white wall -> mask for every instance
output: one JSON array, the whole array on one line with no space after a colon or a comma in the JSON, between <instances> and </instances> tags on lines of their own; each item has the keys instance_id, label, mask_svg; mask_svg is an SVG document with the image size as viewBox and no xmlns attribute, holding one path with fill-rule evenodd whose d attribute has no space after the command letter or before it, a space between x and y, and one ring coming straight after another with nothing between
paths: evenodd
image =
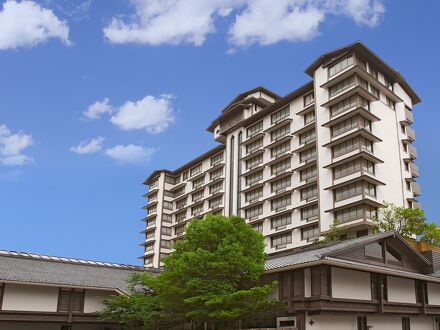
<instances>
[{"instance_id":1,"label":"white wall","mask_svg":"<svg viewBox=\"0 0 440 330\"><path fill-rule=\"evenodd\" d=\"M5 287L2 308L3 310L22 311L30 311L53 312L57 312L58 293L59 289L55 287L46 287L27 285L6 284Z\"/></svg>"},{"instance_id":2,"label":"white wall","mask_svg":"<svg viewBox=\"0 0 440 330\"><path fill-rule=\"evenodd\" d=\"M368 326L372 326L372 329L377 330L402 330L402 322L401 317L389 316L367 316L367 324ZM414 330L418 330L416 327Z\"/></svg>"},{"instance_id":3,"label":"white wall","mask_svg":"<svg viewBox=\"0 0 440 330\"><path fill-rule=\"evenodd\" d=\"M345 316L323 315L314 315L312 316L307 316L306 321L306 329L309 330L354 330L356 326L356 316ZM310 320L313 320L313 325L309 324Z\"/></svg>"},{"instance_id":4,"label":"white wall","mask_svg":"<svg viewBox=\"0 0 440 330\"><path fill-rule=\"evenodd\" d=\"M103 310L106 307L102 303L103 300L105 300L109 299L112 295L112 293L107 291L97 290L86 290L85 292L84 309L84 313L92 313Z\"/></svg>"},{"instance_id":5,"label":"white wall","mask_svg":"<svg viewBox=\"0 0 440 330\"><path fill-rule=\"evenodd\" d=\"M431 283L427 283L428 297L428 303L434 305L440 305L440 284Z\"/></svg>"},{"instance_id":6,"label":"white wall","mask_svg":"<svg viewBox=\"0 0 440 330\"><path fill-rule=\"evenodd\" d=\"M341 298L363 300L371 300L371 288L370 273L332 267L332 296L336 298Z\"/></svg>"},{"instance_id":7,"label":"white wall","mask_svg":"<svg viewBox=\"0 0 440 330\"><path fill-rule=\"evenodd\" d=\"M434 328L434 321L433 317L427 316L421 316L419 317L411 317L410 319L410 323L411 329L418 330L433 330Z\"/></svg>"},{"instance_id":8,"label":"white wall","mask_svg":"<svg viewBox=\"0 0 440 330\"><path fill-rule=\"evenodd\" d=\"M311 272L310 268L306 268L305 270L304 268L304 289L305 297L311 297Z\"/></svg>"},{"instance_id":9,"label":"white wall","mask_svg":"<svg viewBox=\"0 0 440 330\"><path fill-rule=\"evenodd\" d=\"M391 276L387 276L388 296L388 301L391 302L414 303L416 302L415 288L415 284L414 280L397 277Z\"/></svg>"}]
</instances>

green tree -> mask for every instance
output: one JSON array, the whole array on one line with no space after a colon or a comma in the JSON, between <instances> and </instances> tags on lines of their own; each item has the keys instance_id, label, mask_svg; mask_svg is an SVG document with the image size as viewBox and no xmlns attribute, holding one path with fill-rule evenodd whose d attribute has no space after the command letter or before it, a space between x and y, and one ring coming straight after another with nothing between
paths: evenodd
<instances>
[{"instance_id":1,"label":"green tree","mask_svg":"<svg viewBox=\"0 0 440 330\"><path fill-rule=\"evenodd\" d=\"M107 306L106 317L118 314L117 320L129 320L134 319L148 327L146 323L154 319L165 322L200 324L215 324L216 328L232 327L240 320L250 319L253 315L277 307L277 302L269 297L278 283L261 284L261 277L263 273L265 258L263 236L239 217L224 217L220 215L207 215L204 219L191 221L187 227L185 237L174 244L174 252L164 259L164 269L158 276L138 275L144 281L140 283L143 288L148 287L151 291L145 295L145 305L137 290L132 300L132 294L122 299L126 305L120 304L114 309L113 299ZM136 308L133 313L143 312L147 317L141 314L136 318L126 307L130 308L135 299L141 300L135 302Z\"/></svg>"},{"instance_id":2,"label":"green tree","mask_svg":"<svg viewBox=\"0 0 440 330\"><path fill-rule=\"evenodd\" d=\"M427 243L439 246L440 244L440 228L437 224L433 223L429 223L425 225L421 240L427 242Z\"/></svg>"},{"instance_id":3,"label":"green tree","mask_svg":"<svg viewBox=\"0 0 440 330\"><path fill-rule=\"evenodd\" d=\"M378 216L374 220L377 231L386 231L393 230L405 237L411 237L415 235L422 235L425 227L426 219L423 210L410 208L398 207L390 203L385 203L384 207L380 208Z\"/></svg>"},{"instance_id":4,"label":"green tree","mask_svg":"<svg viewBox=\"0 0 440 330\"><path fill-rule=\"evenodd\" d=\"M345 226L341 226L341 221L337 219L334 219L332 223L331 225L330 223L329 229L326 234L323 235L323 239L318 242L321 243L328 243L335 242L343 240L345 235L347 234L347 230Z\"/></svg>"}]
</instances>

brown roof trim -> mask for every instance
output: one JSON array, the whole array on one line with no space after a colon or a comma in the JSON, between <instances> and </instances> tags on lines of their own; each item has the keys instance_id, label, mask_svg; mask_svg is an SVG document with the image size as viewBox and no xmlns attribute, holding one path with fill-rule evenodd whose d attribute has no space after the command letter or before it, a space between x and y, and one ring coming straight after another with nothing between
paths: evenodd
<instances>
[{"instance_id":1,"label":"brown roof trim","mask_svg":"<svg viewBox=\"0 0 440 330\"><path fill-rule=\"evenodd\" d=\"M348 52L353 52L361 54L365 58L370 61L381 71L387 74L392 79L396 82L400 84L405 91L411 98L414 104L421 102L420 98L407 82L401 74L386 63L375 53L364 44L360 41L356 41L356 42L323 54L319 57L305 69L305 73L313 77L315 71L320 65L327 64L331 60L338 56L343 55Z\"/></svg>"},{"instance_id":2,"label":"brown roof trim","mask_svg":"<svg viewBox=\"0 0 440 330\"><path fill-rule=\"evenodd\" d=\"M251 89L245 91L236 96L222 111L223 112L228 109L231 105L245 98L247 95L252 94L256 92L262 92L270 96L276 100L282 99L280 98L282 97L272 91L262 86L258 86Z\"/></svg>"}]
</instances>

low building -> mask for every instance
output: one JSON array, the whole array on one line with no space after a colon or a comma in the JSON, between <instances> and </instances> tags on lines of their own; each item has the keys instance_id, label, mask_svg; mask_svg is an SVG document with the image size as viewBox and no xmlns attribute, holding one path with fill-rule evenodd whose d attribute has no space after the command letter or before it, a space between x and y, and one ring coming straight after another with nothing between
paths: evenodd
<instances>
[{"instance_id":1,"label":"low building","mask_svg":"<svg viewBox=\"0 0 440 330\"><path fill-rule=\"evenodd\" d=\"M114 295L123 294L127 291L128 286L126 281L132 273L146 271L143 267L111 263L51 256L10 251L0 251L0 330L119 330L120 326L116 323L100 320L97 313L104 308L102 301Z\"/></svg>"},{"instance_id":2,"label":"low building","mask_svg":"<svg viewBox=\"0 0 440 330\"><path fill-rule=\"evenodd\" d=\"M278 315L277 322L279 327L294 328L301 330L354 330L365 330L369 329L380 330L440 330L440 274L437 263L440 253L433 251L418 252L400 236L393 232L385 232L328 245L316 245L296 252L270 257L266 263L266 280L279 280L278 298L286 303L287 311L285 315Z\"/></svg>"}]
</instances>

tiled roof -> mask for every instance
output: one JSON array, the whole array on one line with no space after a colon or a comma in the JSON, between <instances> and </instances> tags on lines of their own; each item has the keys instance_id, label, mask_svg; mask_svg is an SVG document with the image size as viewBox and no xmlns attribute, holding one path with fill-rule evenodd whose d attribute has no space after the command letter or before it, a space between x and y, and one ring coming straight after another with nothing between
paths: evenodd
<instances>
[{"instance_id":1,"label":"tiled roof","mask_svg":"<svg viewBox=\"0 0 440 330\"><path fill-rule=\"evenodd\" d=\"M128 286L126 281L132 273L145 271L144 267L79 259L75 259L62 257L57 257L28 253L0 250L0 282L5 281L53 285L81 287L107 289L111 289L126 292Z\"/></svg>"},{"instance_id":2,"label":"tiled roof","mask_svg":"<svg viewBox=\"0 0 440 330\"><path fill-rule=\"evenodd\" d=\"M327 254L362 244L395 235L395 232L384 232L340 242L328 245L317 245L315 246L297 253L292 253L271 258L266 261L265 267L266 271L271 270L313 262L322 260Z\"/></svg>"}]
</instances>

